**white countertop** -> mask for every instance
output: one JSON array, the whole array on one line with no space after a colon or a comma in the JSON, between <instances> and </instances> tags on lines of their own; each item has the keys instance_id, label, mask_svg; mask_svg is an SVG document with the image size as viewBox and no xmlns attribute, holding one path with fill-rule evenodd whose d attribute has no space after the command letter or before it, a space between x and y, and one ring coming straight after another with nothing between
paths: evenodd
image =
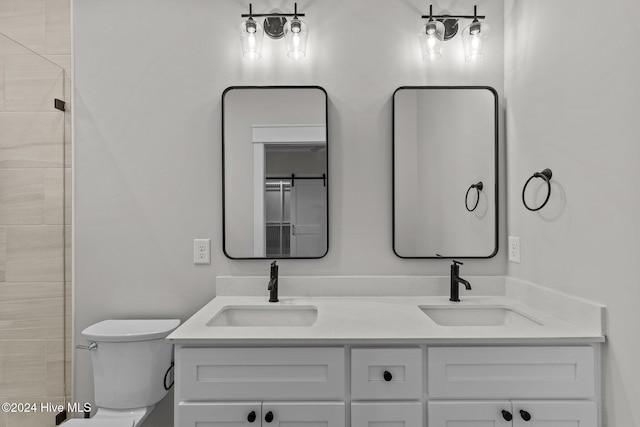
<instances>
[{"instance_id":1,"label":"white countertop","mask_svg":"<svg viewBox=\"0 0 640 427\"><path fill-rule=\"evenodd\" d=\"M603 342L606 338L599 332L585 329L505 296L461 296L461 302L455 304L442 296L317 296L307 297L281 296L279 303L269 303L266 291L264 296L220 296L215 298L175 330L167 339L176 344L189 345L308 345L353 344L566 344ZM287 306L317 306L317 320L312 326L270 327L206 326L223 309L230 306L262 306L266 307ZM540 324L512 324L508 322L500 326L442 326L437 324L422 311L420 306L488 306L507 307L535 320Z\"/></svg>"}]
</instances>

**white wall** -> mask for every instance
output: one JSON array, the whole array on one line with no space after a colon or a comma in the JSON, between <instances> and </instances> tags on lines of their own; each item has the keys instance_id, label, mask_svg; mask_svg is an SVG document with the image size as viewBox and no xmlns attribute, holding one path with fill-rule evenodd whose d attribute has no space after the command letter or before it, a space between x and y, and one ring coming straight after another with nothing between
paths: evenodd
<instances>
[{"instance_id":1,"label":"white wall","mask_svg":"<svg viewBox=\"0 0 640 427\"><path fill-rule=\"evenodd\" d=\"M507 0L505 5L506 41L505 85L507 112L508 190L509 234L520 236L522 264L509 264L510 275L599 302L607 305L609 332L604 354L604 405L605 427L640 426L640 309L640 190L640 143L640 59L637 35L640 31L640 3L636 0L615 0L604 3L592 0L566 0L561 2L549 0ZM533 173L546 167L553 170L553 192L549 205L538 213L529 212L523 207L520 196L524 182Z\"/></svg>"},{"instance_id":2,"label":"white wall","mask_svg":"<svg viewBox=\"0 0 640 427\"><path fill-rule=\"evenodd\" d=\"M456 13L471 13L474 3L490 20L492 35L484 62L470 64L464 62L460 37L447 43L444 59L434 64L422 63L417 36L419 17L429 6L422 1L354 0L301 1L298 5L310 27L308 58L298 63L287 59L282 42L266 40L261 62L249 63L241 58L237 27L249 4L235 0L74 0L74 10L75 238L75 338L81 343L80 331L92 323L106 318L141 317L177 317L186 319L214 296L214 280L217 275L267 275L268 261L230 261L223 256L221 245L221 94L230 85L321 85L328 91L329 102L330 249L325 259L309 261L281 260L281 275L448 275L449 260L402 260L393 255L391 237L391 98L394 90L401 85L490 85L503 94L503 0L441 1L436 5ZM91 371L87 353L75 351L75 400L93 399ZM507 264L502 250L495 259L464 262L463 275L504 275ZM212 265L192 265L192 238L212 238ZM171 402L165 399L148 422L157 427L171 425ZM288 9L291 2L268 0L254 5L254 10Z\"/></svg>"}]
</instances>

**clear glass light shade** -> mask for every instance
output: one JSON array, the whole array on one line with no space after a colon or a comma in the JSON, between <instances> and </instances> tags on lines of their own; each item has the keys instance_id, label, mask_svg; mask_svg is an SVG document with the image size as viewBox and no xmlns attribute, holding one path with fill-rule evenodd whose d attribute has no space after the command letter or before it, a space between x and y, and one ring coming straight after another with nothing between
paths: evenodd
<instances>
[{"instance_id":1,"label":"clear glass light shade","mask_svg":"<svg viewBox=\"0 0 640 427\"><path fill-rule=\"evenodd\" d=\"M248 59L257 60L261 58L263 38L264 34L262 26L257 22L252 19L248 19L240 24L240 34L243 56Z\"/></svg>"},{"instance_id":2,"label":"clear glass light shade","mask_svg":"<svg viewBox=\"0 0 640 427\"><path fill-rule=\"evenodd\" d=\"M462 36L465 54L465 58L467 62L474 62L484 58L486 43L487 42L489 33L489 26L485 23L477 21L472 23L463 29Z\"/></svg>"},{"instance_id":3,"label":"clear glass light shade","mask_svg":"<svg viewBox=\"0 0 640 427\"><path fill-rule=\"evenodd\" d=\"M290 58L297 59L303 59L306 55L306 51L308 35L308 27L304 22L296 18L286 22L284 28L284 34L288 55Z\"/></svg>"},{"instance_id":4,"label":"clear glass light shade","mask_svg":"<svg viewBox=\"0 0 640 427\"><path fill-rule=\"evenodd\" d=\"M423 60L434 61L442 57L442 52L444 41L445 28L443 23L438 21L428 21L425 25L421 27L419 34L419 38Z\"/></svg>"}]
</instances>

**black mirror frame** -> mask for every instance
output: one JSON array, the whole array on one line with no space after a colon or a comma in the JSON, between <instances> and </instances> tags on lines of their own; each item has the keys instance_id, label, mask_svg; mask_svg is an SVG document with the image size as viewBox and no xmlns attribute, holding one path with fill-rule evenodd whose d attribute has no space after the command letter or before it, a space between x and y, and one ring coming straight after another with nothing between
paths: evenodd
<instances>
[{"instance_id":1,"label":"black mirror frame","mask_svg":"<svg viewBox=\"0 0 640 427\"><path fill-rule=\"evenodd\" d=\"M221 126L222 138L221 142L222 152L221 162L222 178L222 242L223 252L226 257L233 260L270 260L274 259L281 260L312 259L319 259L325 257L329 251L330 235L329 207L330 203L330 198L329 183L330 179L329 168L329 131L328 108L328 96L326 91L323 87L311 85L303 86L286 86L231 86L226 88L222 94L222 121ZM234 257L227 252L226 243L226 216L225 212L226 206L225 177L225 109L225 98L228 92L232 90L243 90L245 89L316 89L321 90L324 94L325 98L326 164L326 216L327 220L326 233L326 251L321 255L317 257Z\"/></svg>"},{"instance_id":2,"label":"black mirror frame","mask_svg":"<svg viewBox=\"0 0 640 427\"><path fill-rule=\"evenodd\" d=\"M499 249L499 201L500 197L499 188L499 97L497 92L493 87L487 86L402 86L394 90L392 104L392 245L394 254L398 257L404 259L488 259L496 256ZM420 89L443 90L459 89L486 90L490 91L494 97L494 125L495 133L494 153L495 175L495 245L494 250L489 256L403 256L399 254L396 249L396 193L395 170L395 158L396 154L395 145L395 97L398 92L407 89Z\"/></svg>"}]
</instances>

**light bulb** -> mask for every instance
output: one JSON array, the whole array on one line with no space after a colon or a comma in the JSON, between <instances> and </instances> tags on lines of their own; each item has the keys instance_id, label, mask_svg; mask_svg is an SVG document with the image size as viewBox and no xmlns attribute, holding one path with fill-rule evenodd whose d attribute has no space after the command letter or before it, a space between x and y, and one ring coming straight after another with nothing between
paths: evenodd
<instances>
[{"instance_id":1,"label":"light bulb","mask_svg":"<svg viewBox=\"0 0 640 427\"><path fill-rule=\"evenodd\" d=\"M471 39L471 48L473 53L477 54L478 52L479 47L481 46L481 41L478 35L472 35L470 41Z\"/></svg>"},{"instance_id":2,"label":"light bulb","mask_svg":"<svg viewBox=\"0 0 640 427\"><path fill-rule=\"evenodd\" d=\"M249 49L251 51L255 51L256 45L256 39L255 34L252 34L250 33L247 38Z\"/></svg>"}]
</instances>

